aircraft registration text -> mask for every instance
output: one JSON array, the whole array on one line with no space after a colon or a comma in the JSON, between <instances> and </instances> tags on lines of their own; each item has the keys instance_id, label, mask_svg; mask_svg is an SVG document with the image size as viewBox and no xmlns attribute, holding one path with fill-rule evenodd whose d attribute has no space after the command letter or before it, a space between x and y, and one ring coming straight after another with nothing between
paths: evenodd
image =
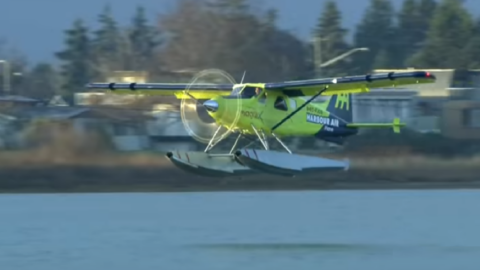
<instances>
[{"instance_id":1,"label":"aircraft registration text","mask_svg":"<svg viewBox=\"0 0 480 270\"><path fill-rule=\"evenodd\" d=\"M253 118L260 119L260 115L257 112L253 111L248 111L242 110L241 112L242 116L249 117L249 118Z\"/></svg>"},{"instance_id":2,"label":"aircraft registration text","mask_svg":"<svg viewBox=\"0 0 480 270\"><path fill-rule=\"evenodd\" d=\"M307 113L307 122L308 122L325 125L337 127L339 127L339 120L326 117L322 117L317 115Z\"/></svg>"}]
</instances>

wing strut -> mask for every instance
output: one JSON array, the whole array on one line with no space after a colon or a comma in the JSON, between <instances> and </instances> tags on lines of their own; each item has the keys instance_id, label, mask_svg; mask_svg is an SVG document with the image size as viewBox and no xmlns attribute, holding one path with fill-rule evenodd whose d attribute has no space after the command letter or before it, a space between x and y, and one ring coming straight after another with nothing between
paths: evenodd
<instances>
[{"instance_id":1,"label":"wing strut","mask_svg":"<svg viewBox=\"0 0 480 270\"><path fill-rule=\"evenodd\" d=\"M325 86L324 88L319 91L313 96L309 99L303 104L287 116L272 127L271 132L271 133L275 132L273 131L282 125L282 124L292 117L302 109L309 104L316 98L322 94L323 92L327 90L328 86Z\"/></svg>"}]
</instances>

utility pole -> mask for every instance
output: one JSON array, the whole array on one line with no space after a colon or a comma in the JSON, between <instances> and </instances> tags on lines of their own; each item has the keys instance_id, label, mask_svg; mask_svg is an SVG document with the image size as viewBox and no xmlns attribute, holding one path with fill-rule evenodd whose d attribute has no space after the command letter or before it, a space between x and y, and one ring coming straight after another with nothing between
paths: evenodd
<instances>
[{"instance_id":1,"label":"utility pole","mask_svg":"<svg viewBox=\"0 0 480 270\"><path fill-rule=\"evenodd\" d=\"M8 61L4 60L0 60L0 64L2 64L3 82L3 87L2 92L5 94L10 93L10 65Z\"/></svg>"},{"instance_id":2,"label":"utility pole","mask_svg":"<svg viewBox=\"0 0 480 270\"><path fill-rule=\"evenodd\" d=\"M321 44L323 40L326 40L326 38L323 39L319 36L314 36L313 41L313 54L315 77L319 77L321 76L321 72L322 66L321 67L322 61L322 44Z\"/></svg>"}]
</instances>

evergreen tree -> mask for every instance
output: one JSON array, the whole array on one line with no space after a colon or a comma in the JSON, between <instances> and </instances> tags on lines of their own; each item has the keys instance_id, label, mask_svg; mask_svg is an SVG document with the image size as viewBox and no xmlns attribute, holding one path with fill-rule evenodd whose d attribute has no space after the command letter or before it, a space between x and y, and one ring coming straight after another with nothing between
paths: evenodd
<instances>
[{"instance_id":1,"label":"evergreen tree","mask_svg":"<svg viewBox=\"0 0 480 270\"><path fill-rule=\"evenodd\" d=\"M66 36L65 43L66 48L62 51L55 54L63 63L61 66L61 73L63 81L62 89L66 95L72 94L78 91L83 91L85 84L89 82L92 78L92 70L90 45L91 47L90 39L88 35L89 31L87 27L84 24L82 20L75 20L71 29L65 31Z\"/></svg>"},{"instance_id":2,"label":"evergreen tree","mask_svg":"<svg viewBox=\"0 0 480 270\"><path fill-rule=\"evenodd\" d=\"M272 19L276 17L276 11L270 10L265 14L266 22L263 32L269 34L262 34L257 46L263 46L256 53L265 55L264 62L263 64L265 77L259 78L259 80L285 80L294 79L311 78L311 72L313 69L311 66L311 54L306 44L287 31L281 30L277 28L276 21ZM255 52L250 57L255 58Z\"/></svg>"},{"instance_id":3,"label":"evergreen tree","mask_svg":"<svg viewBox=\"0 0 480 270\"><path fill-rule=\"evenodd\" d=\"M475 31L474 22L470 13L464 8L462 0L443 0L436 9L430 25L430 30L425 45L421 51L416 55L412 61L417 68L429 68L433 67L440 68L456 68L460 69L468 67L471 55L467 55L466 44L469 44Z\"/></svg>"},{"instance_id":4,"label":"evergreen tree","mask_svg":"<svg viewBox=\"0 0 480 270\"><path fill-rule=\"evenodd\" d=\"M385 49L381 49L375 56L373 63L373 67L379 67L377 68L387 67L391 65L392 61L393 58L391 53L390 53Z\"/></svg>"},{"instance_id":5,"label":"evergreen tree","mask_svg":"<svg viewBox=\"0 0 480 270\"><path fill-rule=\"evenodd\" d=\"M269 29L274 29L276 25L278 18L278 10L276 9L268 9L265 16L266 20L266 25L271 28Z\"/></svg>"},{"instance_id":6,"label":"evergreen tree","mask_svg":"<svg viewBox=\"0 0 480 270\"><path fill-rule=\"evenodd\" d=\"M356 64L360 73L369 72L374 68L389 68L393 66L393 58L395 53L394 26L393 18L395 14L392 4L389 0L371 0L370 4L365 13L363 19L357 27L354 37L354 43L356 47L365 47L369 48L369 52L360 53L355 55ZM386 66L374 66L375 57L384 49L388 55L387 61L381 61L389 65Z\"/></svg>"},{"instance_id":7,"label":"evergreen tree","mask_svg":"<svg viewBox=\"0 0 480 270\"><path fill-rule=\"evenodd\" d=\"M46 63L39 63L32 68L32 70L27 73L26 84L26 88L23 94L27 95L34 98L50 98L54 95L59 93L59 83L58 76L56 71L50 64Z\"/></svg>"},{"instance_id":8,"label":"evergreen tree","mask_svg":"<svg viewBox=\"0 0 480 270\"><path fill-rule=\"evenodd\" d=\"M414 10L412 10L410 5L404 9L399 19L400 30L397 36L401 40L405 35L408 42L398 42L398 46L403 46L402 54L397 55L402 58L398 61L399 66L411 66L411 59L424 47L430 27L430 24L437 5L436 0L418 0L414 6ZM410 9L412 16L407 15Z\"/></svg>"},{"instance_id":9,"label":"evergreen tree","mask_svg":"<svg viewBox=\"0 0 480 270\"><path fill-rule=\"evenodd\" d=\"M325 5L322 13L318 20L316 28L314 32L314 41L317 48L319 50L318 55L321 59L321 61L317 61L316 65L320 65L344 53L346 53L349 47L345 40L345 35L347 34L347 30L342 27L342 16L335 2L336 1L328 1ZM344 62L338 62L321 69L321 74L317 74L316 76L337 76L344 75L348 72L347 67ZM316 66L319 70L320 67Z\"/></svg>"},{"instance_id":10,"label":"evergreen tree","mask_svg":"<svg viewBox=\"0 0 480 270\"><path fill-rule=\"evenodd\" d=\"M394 60L395 62L395 66L399 68L404 68L406 60L416 53L420 46L423 41L423 30L419 27L421 15L418 10L418 4L416 0L405 0L399 13L398 18L398 26L396 30L395 40L396 56Z\"/></svg>"},{"instance_id":11,"label":"evergreen tree","mask_svg":"<svg viewBox=\"0 0 480 270\"><path fill-rule=\"evenodd\" d=\"M474 69L480 69L480 19L478 19L474 28L471 39L470 40L466 46L464 52L465 53L466 61L468 61L467 68Z\"/></svg>"},{"instance_id":12,"label":"evergreen tree","mask_svg":"<svg viewBox=\"0 0 480 270\"><path fill-rule=\"evenodd\" d=\"M155 57L155 51L157 47L161 44L160 39L160 34L158 30L152 26L149 25L145 13L145 9L142 7L137 7L136 12L132 20L132 24L129 33L129 39L128 41L132 55L132 69L137 70L142 70L149 69L150 65Z\"/></svg>"},{"instance_id":13,"label":"evergreen tree","mask_svg":"<svg viewBox=\"0 0 480 270\"><path fill-rule=\"evenodd\" d=\"M111 72L115 70L122 70L123 68L122 61L123 63L123 53L121 45L121 34L116 22L111 13L111 9L108 4L98 18L100 25L99 30L95 31L92 43L93 47L92 52L95 63L95 70L100 79L104 79Z\"/></svg>"},{"instance_id":14,"label":"evergreen tree","mask_svg":"<svg viewBox=\"0 0 480 270\"><path fill-rule=\"evenodd\" d=\"M418 18L418 23L417 27L422 30L422 32L419 36L419 40L425 40L427 37L428 32L430 28L431 21L435 12L437 6L437 2L434 0L419 0L418 6L417 10L419 15Z\"/></svg>"}]
</instances>

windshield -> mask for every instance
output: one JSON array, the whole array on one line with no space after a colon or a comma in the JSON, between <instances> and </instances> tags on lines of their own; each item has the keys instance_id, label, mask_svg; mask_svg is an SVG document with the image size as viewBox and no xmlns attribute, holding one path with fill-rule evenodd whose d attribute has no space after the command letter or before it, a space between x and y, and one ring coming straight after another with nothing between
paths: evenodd
<instances>
[{"instance_id":1,"label":"windshield","mask_svg":"<svg viewBox=\"0 0 480 270\"><path fill-rule=\"evenodd\" d=\"M231 93L230 92L229 98L236 98L249 99L256 96L261 92L261 88L243 85L238 85L240 86L234 86Z\"/></svg>"},{"instance_id":2,"label":"windshield","mask_svg":"<svg viewBox=\"0 0 480 270\"><path fill-rule=\"evenodd\" d=\"M239 95L241 91L244 87L243 85L239 86L234 86L232 92L231 91L231 96L237 96Z\"/></svg>"}]
</instances>

